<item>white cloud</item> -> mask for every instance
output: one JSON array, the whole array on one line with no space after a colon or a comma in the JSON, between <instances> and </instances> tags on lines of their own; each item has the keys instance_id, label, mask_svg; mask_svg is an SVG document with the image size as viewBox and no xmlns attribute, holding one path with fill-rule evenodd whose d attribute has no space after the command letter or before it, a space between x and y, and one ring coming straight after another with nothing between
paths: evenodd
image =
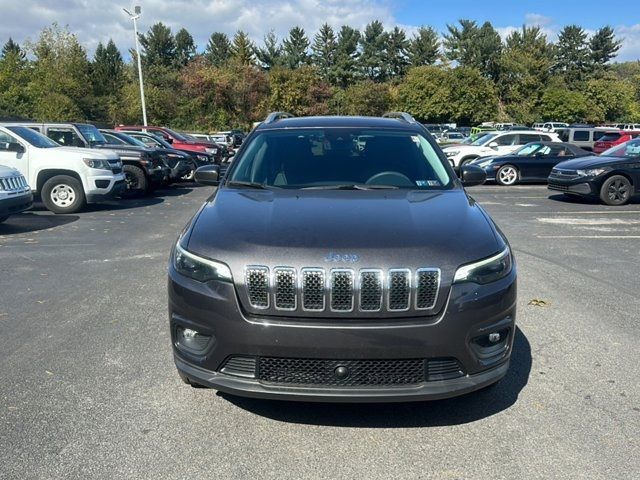
<instances>
[{"instance_id":1,"label":"white cloud","mask_svg":"<svg viewBox=\"0 0 640 480\"><path fill-rule=\"evenodd\" d=\"M535 13L527 13L525 16L525 23L528 25L547 26L552 24L553 22L552 18L550 17Z\"/></svg>"}]
</instances>

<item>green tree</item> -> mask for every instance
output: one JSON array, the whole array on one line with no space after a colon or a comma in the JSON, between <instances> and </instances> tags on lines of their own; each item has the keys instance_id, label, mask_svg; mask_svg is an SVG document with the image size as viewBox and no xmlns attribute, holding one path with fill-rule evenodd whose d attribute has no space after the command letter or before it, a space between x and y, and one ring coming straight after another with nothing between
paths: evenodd
<instances>
[{"instance_id":1,"label":"green tree","mask_svg":"<svg viewBox=\"0 0 640 480\"><path fill-rule=\"evenodd\" d=\"M552 119L571 123L602 119L604 116L603 112L593 106L582 92L568 90L564 87L554 84L544 91L541 101L541 112L542 118Z\"/></svg>"},{"instance_id":2,"label":"green tree","mask_svg":"<svg viewBox=\"0 0 640 480\"><path fill-rule=\"evenodd\" d=\"M263 69L270 70L275 67L284 65L283 49L279 42L275 32L272 30L264 36L264 47L256 49L256 56Z\"/></svg>"},{"instance_id":3,"label":"green tree","mask_svg":"<svg viewBox=\"0 0 640 480\"><path fill-rule=\"evenodd\" d=\"M615 77L610 75L600 78L594 78L587 81L584 93L589 101L594 105L596 111L602 112L601 118L596 119L599 121L626 121L632 110L635 95L634 86L631 82L616 79Z\"/></svg>"},{"instance_id":4,"label":"green tree","mask_svg":"<svg viewBox=\"0 0 640 480\"><path fill-rule=\"evenodd\" d=\"M176 42L170 28L160 21L152 26L146 34L139 34L139 39L142 49L141 56L142 60L147 67L152 65L168 67L174 65L176 61Z\"/></svg>"},{"instance_id":5,"label":"green tree","mask_svg":"<svg viewBox=\"0 0 640 480\"><path fill-rule=\"evenodd\" d=\"M34 59L32 65L28 90L33 104L32 115L38 120L84 120L92 103L91 95L92 89L89 73L89 64L85 50L80 44L76 36L67 29L63 28L54 23L51 27L47 27L42 31L38 40L32 45L30 49Z\"/></svg>"},{"instance_id":6,"label":"green tree","mask_svg":"<svg viewBox=\"0 0 640 480\"><path fill-rule=\"evenodd\" d=\"M335 69L337 57L337 50L338 46L336 36L332 27L326 23L321 26L319 31L314 37L314 41L311 47L313 63L317 68L319 74L322 79L334 84L335 74Z\"/></svg>"},{"instance_id":7,"label":"green tree","mask_svg":"<svg viewBox=\"0 0 640 480\"><path fill-rule=\"evenodd\" d=\"M376 83L370 80L366 80L349 86L344 92L344 98L340 107L339 114L380 116L384 113L390 110L391 100L391 96L388 83Z\"/></svg>"},{"instance_id":8,"label":"green tree","mask_svg":"<svg viewBox=\"0 0 640 480\"><path fill-rule=\"evenodd\" d=\"M433 66L422 66L409 69L403 81L398 88L397 108L402 111L406 111L418 119L425 122L442 122L451 121L453 112L452 106L449 102L451 73L449 69Z\"/></svg>"},{"instance_id":9,"label":"green tree","mask_svg":"<svg viewBox=\"0 0 640 480\"><path fill-rule=\"evenodd\" d=\"M375 81L385 81L387 70L385 62L387 57L386 51L388 35L384 30L383 24L380 21L376 20L367 25L360 39L360 44L361 52L359 62L363 77Z\"/></svg>"},{"instance_id":10,"label":"green tree","mask_svg":"<svg viewBox=\"0 0 640 480\"><path fill-rule=\"evenodd\" d=\"M590 56L595 70L603 70L609 68L609 62L614 58L615 58L621 46L621 41L616 39L613 29L609 26L605 26L596 31L589 41Z\"/></svg>"},{"instance_id":11,"label":"green tree","mask_svg":"<svg viewBox=\"0 0 640 480\"><path fill-rule=\"evenodd\" d=\"M269 72L269 77L271 92L269 107L271 111L280 110L287 111L296 115L324 115L329 113L330 109L331 90L329 85L319 79L315 69L310 66L303 66L294 70L286 68L276 68Z\"/></svg>"},{"instance_id":12,"label":"green tree","mask_svg":"<svg viewBox=\"0 0 640 480\"><path fill-rule=\"evenodd\" d=\"M359 60L359 56L358 47L360 39L360 32L348 26L342 26L340 32L338 33L336 53L335 71L334 75L336 84L344 88L351 84L357 76L357 67Z\"/></svg>"},{"instance_id":13,"label":"green tree","mask_svg":"<svg viewBox=\"0 0 640 480\"><path fill-rule=\"evenodd\" d=\"M403 30L396 26L392 31L387 34L387 43L385 51L386 55L386 63L388 75L391 78L403 76L405 74L409 64L409 58L408 54L410 42L406 39L406 34Z\"/></svg>"},{"instance_id":14,"label":"green tree","mask_svg":"<svg viewBox=\"0 0 640 480\"><path fill-rule=\"evenodd\" d=\"M226 64L231 59L231 42L226 34L219 32L214 32L210 37L206 47L204 55L213 66L220 67Z\"/></svg>"},{"instance_id":15,"label":"green tree","mask_svg":"<svg viewBox=\"0 0 640 480\"><path fill-rule=\"evenodd\" d=\"M255 59L254 52L255 48L247 33L240 30L235 33L230 49L231 59L237 64L246 66L255 64Z\"/></svg>"},{"instance_id":16,"label":"green tree","mask_svg":"<svg viewBox=\"0 0 640 480\"><path fill-rule=\"evenodd\" d=\"M193 38L189 32L186 29L182 28L175 34L175 63L178 68L185 66L196 54L196 46Z\"/></svg>"},{"instance_id":17,"label":"green tree","mask_svg":"<svg viewBox=\"0 0 640 480\"><path fill-rule=\"evenodd\" d=\"M567 84L571 87L575 86L584 80L590 68L590 56L589 47L587 41L587 34L582 27L575 25L568 25L563 28L558 37L558 41L555 47L555 62L553 67L553 71L560 74L564 77Z\"/></svg>"},{"instance_id":18,"label":"green tree","mask_svg":"<svg viewBox=\"0 0 640 480\"><path fill-rule=\"evenodd\" d=\"M10 38L8 42L4 45L0 54L0 115L5 116L31 116L31 103L27 88L30 76L24 50L15 42Z\"/></svg>"},{"instance_id":19,"label":"green tree","mask_svg":"<svg viewBox=\"0 0 640 480\"><path fill-rule=\"evenodd\" d=\"M456 61L460 66L476 68L485 76L496 81L499 76L499 63L502 47L501 39L498 33L488 21L479 28L475 21L463 19L459 21L460 27L453 25L447 25L448 34L444 35L443 45L446 57L452 61Z\"/></svg>"},{"instance_id":20,"label":"green tree","mask_svg":"<svg viewBox=\"0 0 640 480\"><path fill-rule=\"evenodd\" d=\"M440 43L439 36L436 30L431 27L420 27L415 35L410 41L408 48L409 62L412 67L427 65L434 65L440 56Z\"/></svg>"},{"instance_id":21,"label":"green tree","mask_svg":"<svg viewBox=\"0 0 640 480\"><path fill-rule=\"evenodd\" d=\"M293 69L298 68L304 65L308 65L310 60L308 52L309 46L309 41L304 30L300 26L296 26L289 30L289 36L283 40L283 45L284 55L286 59L286 64Z\"/></svg>"},{"instance_id":22,"label":"green tree","mask_svg":"<svg viewBox=\"0 0 640 480\"><path fill-rule=\"evenodd\" d=\"M105 47L100 41L97 46L95 52L93 61L91 64L91 77L94 93L99 96L104 95L115 94L121 87L124 81L124 72L125 66L120 52L111 38Z\"/></svg>"},{"instance_id":23,"label":"green tree","mask_svg":"<svg viewBox=\"0 0 640 480\"><path fill-rule=\"evenodd\" d=\"M451 119L463 125L473 125L485 121L490 121L498 117L498 96L493 82L482 75L480 70L468 67L457 67L450 74L450 90L448 100L452 108Z\"/></svg>"}]
</instances>

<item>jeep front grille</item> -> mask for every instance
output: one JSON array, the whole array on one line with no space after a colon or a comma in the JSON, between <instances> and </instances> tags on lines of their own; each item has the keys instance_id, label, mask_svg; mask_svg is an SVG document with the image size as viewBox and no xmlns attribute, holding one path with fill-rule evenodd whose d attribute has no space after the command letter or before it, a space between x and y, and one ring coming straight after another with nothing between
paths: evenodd
<instances>
[{"instance_id":1,"label":"jeep front grille","mask_svg":"<svg viewBox=\"0 0 640 480\"><path fill-rule=\"evenodd\" d=\"M283 266L275 267L271 272L268 267L252 265L246 267L245 274L246 293L251 307L258 309L269 309L273 304L273 309L280 311L295 311L299 309L309 312L323 312L327 310L336 313L347 313L356 310L360 312L401 312L411 310L431 310L435 308L440 287L440 270L435 268L420 268L414 271L407 269L391 269L386 272L379 269L333 269L326 271L321 268L302 268L299 273L294 268Z\"/></svg>"},{"instance_id":2,"label":"jeep front grille","mask_svg":"<svg viewBox=\"0 0 640 480\"><path fill-rule=\"evenodd\" d=\"M0 178L0 191L5 191L9 192L25 190L29 187L23 175L18 176L12 176Z\"/></svg>"}]
</instances>

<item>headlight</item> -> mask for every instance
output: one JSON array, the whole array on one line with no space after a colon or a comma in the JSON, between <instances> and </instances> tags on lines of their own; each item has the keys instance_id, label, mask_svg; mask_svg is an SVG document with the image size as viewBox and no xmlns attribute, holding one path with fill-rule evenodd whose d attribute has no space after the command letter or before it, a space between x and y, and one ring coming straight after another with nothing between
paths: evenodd
<instances>
[{"instance_id":1,"label":"headlight","mask_svg":"<svg viewBox=\"0 0 640 480\"><path fill-rule=\"evenodd\" d=\"M498 280L504 277L510 273L512 268L512 255L508 246L502 252L489 258L459 267L455 273L453 283L473 282L480 284L487 284Z\"/></svg>"},{"instance_id":2,"label":"headlight","mask_svg":"<svg viewBox=\"0 0 640 480\"><path fill-rule=\"evenodd\" d=\"M597 176L609 170L610 169L604 168L595 168L597 169L576 170L577 175L586 177Z\"/></svg>"},{"instance_id":3,"label":"headlight","mask_svg":"<svg viewBox=\"0 0 640 480\"><path fill-rule=\"evenodd\" d=\"M199 154L195 157L200 161L207 162L209 161L209 157L205 155Z\"/></svg>"},{"instance_id":4,"label":"headlight","mask_svg":"<svg viewBox=\"0 0 640 480\"><path fill-rule=\"evenodd\" d=\"M109 170L111 169L111 166L107 160L99 159L83 159L83 161L88 167L96 169Z\"/></svg>"},{"instance_id":5,"label":"headlight","mask_svg":"<svg viewBox=\"0 0 640 480\"><path fill-rule=\"evenodd\" d=\"M229 267L222 263L198 256L181 247L179 239L175 246L173 261L174 268L181 274L200 282L206 282L210 280L216 280L232 282L232 276Z\"/></svg>"},{"instance_id":6,"label":"headlight","mask_svg":"<svg viewBox=\"0 0 640 480\"><path fill-rule=\"evenodd\" d=\"M217 148L205 148L205 152L211 154L216 154L217 152Z\"/></svg>"},{"instance_id":7,"label":"headlight","mask_svg":"<svg viewBox=\"0 0 640 480\"><path fill-rule=\"evenodd\" d=\"M452 150L448 151L445 151L445 155L448 157L455 156L459 154L461 152L458 150Z\"/></svg>"}]
</instances>

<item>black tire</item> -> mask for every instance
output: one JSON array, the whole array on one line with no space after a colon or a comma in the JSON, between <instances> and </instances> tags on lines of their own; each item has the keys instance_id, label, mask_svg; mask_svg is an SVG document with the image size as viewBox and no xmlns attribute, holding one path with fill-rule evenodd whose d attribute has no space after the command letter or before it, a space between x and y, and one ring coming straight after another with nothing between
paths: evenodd
<instances>
[{"instance_id":1,"label":"black tire","mask_svg":"<svg viewBox=\"0 0 640 480\"><path fill-rule=\"evenodd\" d=\"M629 179L621 175L614 175L605 180L600 190L600 200L607 205L614 206L619 206L628 203L632 195L633 190L633 186Z\"/></svg>"},{"instance_id":2,"label":"black tire","mask_svg":"<svg viewBox=\"0 0 640 480\"><path fill-rule=\"evenodd\" d=\"M77 179L73 177L65 175L59 175L51 178L45 182L40 192L42 200L46 208L51 211L58 214L69 214L78 212L85 206L86 202L85 194L81 182Z\"/></svg>"},{"instance_id":3,"label":"black tire","mask_svg":"<svg viewBox=\"0 0 640 480\"><path fill-rule=\"evenodd\" d=\"M0 223L2 223L8 219L9 218L8 214L7 216L0 216Z\"/></svg>"},{"instance_id":4,"label":"black tire","mask_svg":"<svg viewBox=\"0 0 640 480\"><path fill-rule=\"evenodd\" d=\"M503 186L509 186L516 185L519 180L519 171L514 165L506 164L501 167L496 173L495 179L497 183Z\"/></svg>"},{"instance_id":5,"label":"black tire","mask_svg":"<svg viewBox=\"0 0 640 480\"><path fill-rule=\"evenodd\" d=\"M126 189L122 196L126 198L130 198L142 196L150 191L148 180L143 169L142 169L134 165L127 164L123 166L123 171L125 178Z\"/></svg>"}]
</instances>

